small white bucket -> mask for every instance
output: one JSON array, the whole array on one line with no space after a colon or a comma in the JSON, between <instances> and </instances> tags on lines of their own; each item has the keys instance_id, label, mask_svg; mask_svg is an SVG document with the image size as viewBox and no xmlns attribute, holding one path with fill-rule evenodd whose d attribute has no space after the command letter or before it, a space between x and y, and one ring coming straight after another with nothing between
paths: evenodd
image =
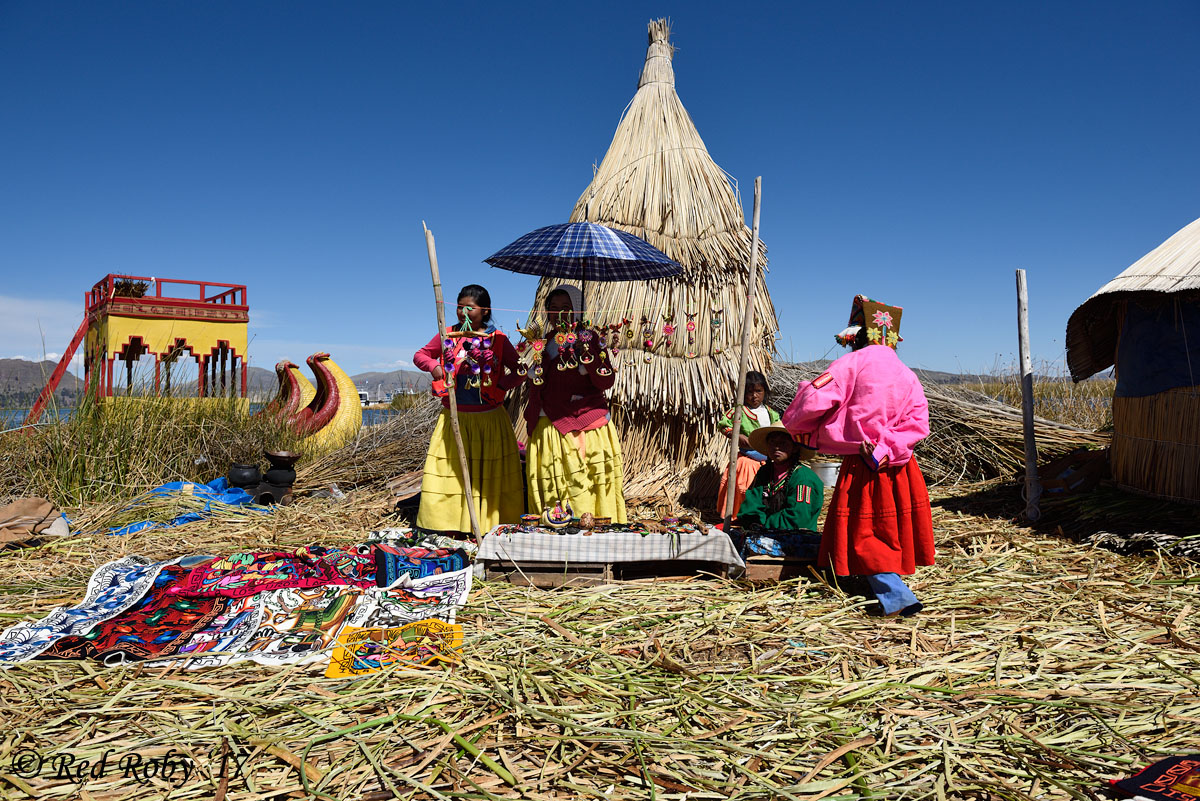
<instances>
[{"instance_id":1,"label":"small white bucket","mask_svg":"<svg viewBox=\"0 0 1200 801\"><path fill-rule=\"evenodd\" d=\"M823 483L826 489L831 489L835 486L839 472L840 467L840 463L823 461L813 463L812 468L818 477Z\"/></svg>"}]
</instances>

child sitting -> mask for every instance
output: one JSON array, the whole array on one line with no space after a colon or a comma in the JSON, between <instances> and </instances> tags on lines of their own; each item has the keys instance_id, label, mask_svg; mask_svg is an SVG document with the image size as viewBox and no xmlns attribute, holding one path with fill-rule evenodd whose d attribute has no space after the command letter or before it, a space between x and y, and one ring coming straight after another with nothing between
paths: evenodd
<instances>
[{"instance_id":1,"label":"child sitting","mask_svg":"<svg viewBox=\"0 0 1200 801\"><path fill-rule=\"evenodd\" d=\"M764 534L747 536L744 550L772 556L795 556L803 558L815 558L820 536L815 534L823 502L824 484L803 461L814 456L815 452L798 444L790 433L779 424L757 429L749 436L751 447L766 454L768 461L760 467L752 484L747 491L738 518L739 527L765 530Z\"/></svg>"},{"instance_id":2,"label":"child sitting","mask_svg":"<svg viewBox=\"0 0 1200 801\"><path fill-rule=\"evenodd\" d=\"M737 516L746 493L762 465L768 459L765 455L752 447L748 435L762 427L777 424L780 418L779 413L766 407L769 390L766 377L759 371L748 371L746 375L744 398L744 404L729 411L723 416L718 425L723 436L730 437L734 435L735 418L740 414L740 422L736 433L739 439L739 453L735 474L735 497L732 516ZM717 514L724 515L725 510L728 474L723 469L718 497Z\"/></svg>"}]
</instances>

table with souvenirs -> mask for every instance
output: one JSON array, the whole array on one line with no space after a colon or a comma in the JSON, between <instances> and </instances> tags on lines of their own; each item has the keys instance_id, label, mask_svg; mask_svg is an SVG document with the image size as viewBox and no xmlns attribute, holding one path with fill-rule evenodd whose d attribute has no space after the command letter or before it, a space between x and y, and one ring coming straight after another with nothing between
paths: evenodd
<instances>
[{"instance_id":1,"label":"table with souvenirs","mask_svg":"<svg viewBox=\"0 0 1200 801\"><path fill-rule=\"evenodd\" d=\"M586 585L604 583L612 580L708 572L720 575L738 575L746 566L728 535L717 529L686 518L665 518L617 524L585 516L551 524L541 517L527 514L518 524L501 524L489 531L480 541L475 566L476 576L538 586Z\"/></svg>"}]
</instances>

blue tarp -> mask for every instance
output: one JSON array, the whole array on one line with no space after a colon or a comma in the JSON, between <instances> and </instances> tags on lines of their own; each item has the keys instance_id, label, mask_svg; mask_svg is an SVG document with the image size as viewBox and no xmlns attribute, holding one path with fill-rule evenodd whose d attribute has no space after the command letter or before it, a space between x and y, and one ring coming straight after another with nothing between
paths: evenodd
<instances>
[{"instance_id":1,"label":"blue tarp","mask_svg":"<svg viewBox=\"0 0 1200 801\"><path fill-rule=\"evenodd\" d=\"M183 494L206 500L203 509L186 513L166 522L142 521L109 530L107 534L117 536L124 535L150 528L168 528L203 519L209 514L214 504L223 504L229 506L243 506L250 505L255 512L271 512L271 507L251 505L252 495L243 489L229 486L227 478L222 477L205 484L182 482L173 482L162 485L147 492L146 496L167 496L175 494ZM136 508L136 501L126 509Z\"/></svg>"},{"instance_id":2,"label":"blue tarp","mask_svg":"<svg viewBox=\"0 0 1200 801\"><path fill-rule=\"evenodd\" d=\"M1195 386L1200 380L1200 300L1168 300L1150 305L1132 301L1127 304L1124 323L1119 341L1116 361L1117 375L1116 397L1143 397L1179 387Z\"/></svg>"}]
</instances>

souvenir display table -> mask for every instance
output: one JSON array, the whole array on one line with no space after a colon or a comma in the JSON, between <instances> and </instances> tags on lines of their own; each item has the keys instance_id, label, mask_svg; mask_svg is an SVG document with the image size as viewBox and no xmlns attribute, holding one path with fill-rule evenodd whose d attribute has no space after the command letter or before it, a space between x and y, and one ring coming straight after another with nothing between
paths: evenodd
<instances>
[{"instance_id":1,"label":"souvenir display table","mask_svg":"<svg viewBox=\"0 0 1200 801\"><path fill-rule=\"evenodd\" d=\"M653 525L651 530L632 524L584 530L570 526L558 529L537 525L499 525L487 533L480 542L475 564L476 576L538 586L588 585L605 583L614 579L709 572L721 575L738 575L745 569L745 564L728 536L717 529L692 525Z\"/></svg>"}]
</instances>

